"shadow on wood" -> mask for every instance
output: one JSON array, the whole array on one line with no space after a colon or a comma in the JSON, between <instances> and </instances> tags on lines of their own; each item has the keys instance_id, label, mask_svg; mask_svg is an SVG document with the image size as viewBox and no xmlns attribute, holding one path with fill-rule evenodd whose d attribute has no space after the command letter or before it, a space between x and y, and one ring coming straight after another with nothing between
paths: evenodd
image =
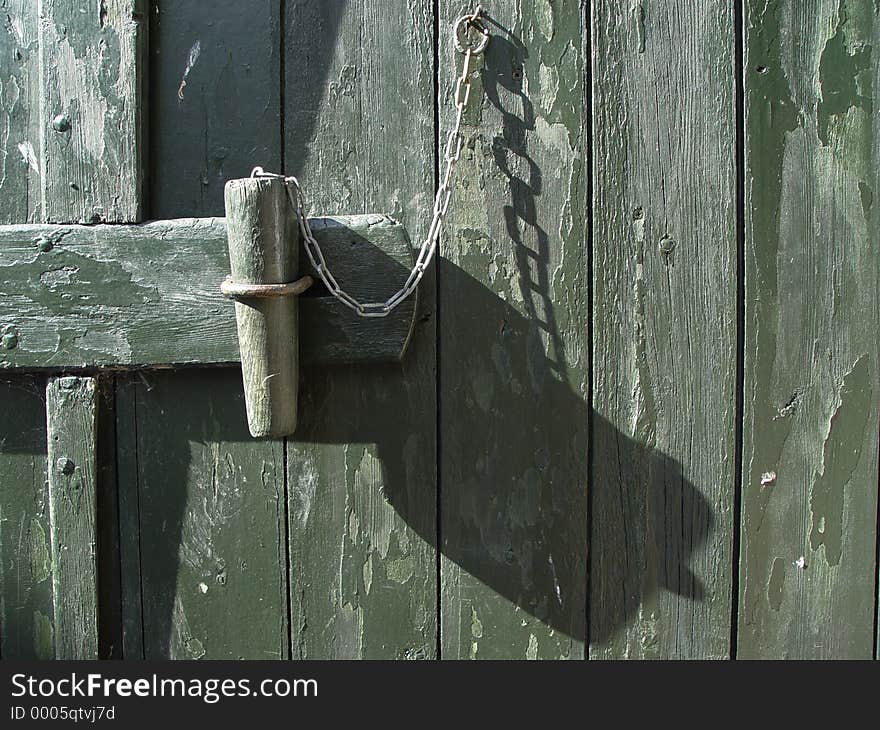
<instances>
[{"instance_id":1,"label":"shadow on wood","mask_svg":"<svg viewBox=\"0 0 880 730\"><path fill-rule=\"evenodd\" d=\"M447 558L522 609L579 641L586 637L587 535L587 428L589 408L580 395L560 383L544 356L537 326L460 269L443 260L440 275L446 290L456 292L456 300L444 306L457 308L468 331L469 361L488 362L495 372L472 372L472 389L463 391L440 385L441 451L440 501L442 509L440 550ZM702 582L688 567L689 556L704 543L713 525L712 511L697 489L684 478L678 463L637 443L594 414L591 423L594 460L613 460L619 478L613 483L593 483L591 501L610 521L593 525L591 642L601 642L633 618L647 593L661 588L698 601L703 599ZM388 415L368 388L349 408L373 415L373 422L354 431L343 421L322 418L333 392L316 392L304 370L297 440L327 443L376 443L387 491L385 497L421 537L437 547L435 513L424 509L434 495L419 493L430 486L408 481L405 440L386 441ZM655 564L656 586L638 585L644 568L627 565L635 557ZM533 432L545 433L541 441L555 443L554 452L535 452ZM371 372L396 366L360 367L358 377L368 381ZM629 546L625 554L606 552L623 544ZM492 381L490 393L480 382L481 374ZM453 360L449 367L466 367L466 363Z\"/></svg>"}]
</instances>

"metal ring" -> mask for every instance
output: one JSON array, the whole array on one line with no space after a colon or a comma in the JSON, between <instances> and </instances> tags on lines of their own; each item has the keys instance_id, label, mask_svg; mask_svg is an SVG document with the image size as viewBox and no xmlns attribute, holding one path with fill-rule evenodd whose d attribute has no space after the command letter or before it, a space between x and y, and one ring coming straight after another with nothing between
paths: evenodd
<instances>
[{"instance_id":1,"label":"metal ring","mask_svg":"<svg viewBox=\"0 0 880 730\"><path fill-rule=\"evenodd\" d=\"M221 283L221 293L225 296L232 299L249 298L271 298L300 295L313 285L314 281L311 276L305 276L293 282L277 284L263 284L235 283L230 275Z\"/></svg>"},{"instance_id":2,"label":"metal ring","mask_svg":"<svg viewBox=\"0 0 880 730\"><path fill-rule=\"evenodd\" d=\"M489 41L489 31L475 20L473 14L463 15L456 23L453 32L455 48L460 52L465 54L469 49L473 55L478 55L484 51ZM472 45L468 34L468 29L472 27L476 29L480 35L475 45ZM466 47L461 39L467 39L468 44Z\"/></svg>"}]
</instances>

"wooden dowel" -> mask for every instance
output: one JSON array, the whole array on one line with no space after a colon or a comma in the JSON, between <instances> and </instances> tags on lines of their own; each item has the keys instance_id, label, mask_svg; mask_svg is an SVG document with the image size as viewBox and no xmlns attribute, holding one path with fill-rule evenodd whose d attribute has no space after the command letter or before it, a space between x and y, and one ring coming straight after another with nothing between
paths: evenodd
<instances>
[{"instance_id":1,"label":"wooden dowel","mask_svg":"<svg viewBox=\"0 0 880 730\"><path fill-rule=\"evenodd\" d=\"M298 379L298 296L236 299L235 306L249 429L254 437L278 437L292 434L296 426ZM228 243L232 280L238 284L286 284L296 280L298 272L299 229L282 180L269 178L247 178L228 181L225 190Z\"/></svg>"}]
</instances>

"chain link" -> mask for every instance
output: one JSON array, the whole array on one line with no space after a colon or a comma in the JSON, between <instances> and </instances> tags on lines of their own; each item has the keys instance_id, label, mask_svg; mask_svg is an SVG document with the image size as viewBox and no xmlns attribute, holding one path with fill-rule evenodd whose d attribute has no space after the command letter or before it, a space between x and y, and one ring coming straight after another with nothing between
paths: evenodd
<instances>
[{"instance_id":1,"label":"chain link","mask_svg":"<svg viewBox=\"0 0 880 730\"><path fill-rule=\"evenodd\" d=\"M455 166L460 157L464 141L461 129L463 115L469 100L471 85L469 77L472 59L485 49L489 36L487 28L480 20L483 10L479 4L473 12L459 19L454 28L455 47L465 56L461 74L457 77L454 95L456 114L455 122L448 135L444 151L445 170L435 196L432 218L426 237L421 246L414 266L403 286L384 302L360 302L343 289L332 274L307 219L305 195L296 177L265 172L260 166L253 169L251 177L266 177L284 180L292 207L298 219L299 227L310 262L332 296L361 317L376 318L385 317L414 292L435 254L444 218L447 212L452 192L450 185ZM470 37L470 30L475 30L479 36L473 42Z\"/></svg>"}]
</instances>

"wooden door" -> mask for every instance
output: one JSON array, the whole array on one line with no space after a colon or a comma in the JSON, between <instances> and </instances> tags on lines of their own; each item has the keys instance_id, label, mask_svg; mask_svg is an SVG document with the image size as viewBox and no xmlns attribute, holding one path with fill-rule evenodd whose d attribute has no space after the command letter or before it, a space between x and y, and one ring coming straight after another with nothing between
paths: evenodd
<instances>
[{"instance_id":1,"label":"wooden door","mask_svg":"<svg viewBox=\"0 0 880 730\"><path fill-rule=\"evenodd\" d=\"M415 244L427 233L460 59L449 38L466 5L448 0L215 0L0 0L0 609L0 654L5 658L586 658L871 657L876 651L878 435L876 205L878 147L873 82L879 23L869 0L708 3L680 0L498 2L487 6L490 45L475 63L462 152L438 262L423 280L409 345L401 362L345 364L326 358L302 370L298 430L288 439L254 440L247 431L232 307L209 299L226 265L222 250L223 184L258 165L298 176L316 214L387 213L403 223ZM313 352L336 313L330 300L309 325ZM400 282L376 268L361 279L392 293ZM348 349L369 348L382 336L361 327Z\"/></svg>"}]
</instances>

